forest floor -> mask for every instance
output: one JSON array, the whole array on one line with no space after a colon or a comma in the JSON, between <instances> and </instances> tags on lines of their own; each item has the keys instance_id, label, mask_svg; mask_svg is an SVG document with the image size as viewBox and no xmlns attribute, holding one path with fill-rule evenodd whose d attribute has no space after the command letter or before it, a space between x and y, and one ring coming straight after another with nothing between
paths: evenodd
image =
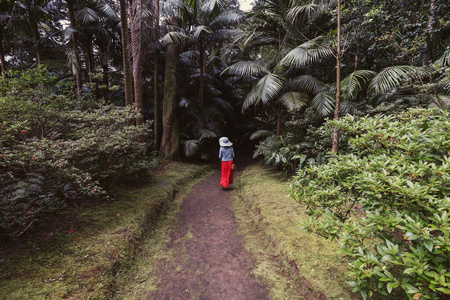
<instances>
[{"instance_id":1,"label":"forest floor","mask_svg":"<svg viewBox=\"0 0 450 300\"><path fill-rule=\"evenodd\" d=\"M134 268L125 277L127 282L122 283L123 289L115 294L121 299L241 299L249 300L255 299L291 299L322 300L327 298L326 294L333 296L327 299L351 299L349 294L347 298L337 297L328 291L321 291L300 274L295 262L290 260L287 267L284 263L288 254L281 255L273 246L278 242L269 240L253 218L239 196L243 182L239 178L242 170L239 171L232 190L225 190L219 186L220 178L220 169L193 186L189 194L181 199L176 206L156 228L154 236L146 242Z\"/></svg>"},{"instance_id":2,"label":"forest floor","mask_svg":"<svg viewBox=\"0 0 450 300\"><path fill-rule=\"evenodd\" d=\"M345 284L345 264L337 253L337 245L316 236L307 234L300 229L300 221L305 218L303 208L287 196L288 181L272 170L259 164L248 165L241 159L232 190L223 190L220 186L220 164L214 167L177 163L171 163L156 171L150 180L141 182L120 192L114 202L89 206L79 209L75 218L72 212L48 228L42 227L30 233L29 240L0 248L0 299L200 299L293 299L316 300L327 299L348 300L357 298Z\"/></svg>"}]
</instances>

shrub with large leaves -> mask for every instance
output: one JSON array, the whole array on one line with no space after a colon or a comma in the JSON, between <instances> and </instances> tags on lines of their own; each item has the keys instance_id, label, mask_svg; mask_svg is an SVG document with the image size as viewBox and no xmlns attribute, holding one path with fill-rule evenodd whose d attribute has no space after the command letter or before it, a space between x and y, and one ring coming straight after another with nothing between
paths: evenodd
<instances>
[{"instance_id":1,"label":"shrub with large leaves","mask_svg":"<svg viewBox=\"0 0 450 300\"><path fill-rule=\"evenodd\" d=\"M372 295L376 291L384 295L399 293L405 295L410 299L447 299L450 289L450 113L446 111L415 109L393 116L380 116L357 119L349 115L338 122L330 122L328 126L336 125L352 137L349 141L350 152L330 159L328 163L303 169L296 174L289 193L299 202L307 205L310 218L304 225L307 230L331 239L337 239L345 256L349 259L351 271L349 284L365 298Z\"/></svg>"}]
</instances>

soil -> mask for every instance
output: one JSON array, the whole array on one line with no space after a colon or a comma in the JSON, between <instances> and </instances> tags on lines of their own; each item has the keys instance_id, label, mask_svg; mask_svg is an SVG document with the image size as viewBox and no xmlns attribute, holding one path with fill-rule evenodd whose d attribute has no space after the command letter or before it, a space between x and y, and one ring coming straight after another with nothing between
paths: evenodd
<instances>
[{"instance_id":1,"label":"soil","mask_svg":"<svg viewBox=\"0 0 450 300\"><path fill-rule=\"evenodd\" d=\"M146 295L146 299L269 299L268 289L258 281L252 273L254 261L244 248L240 237L237 233L237 226L235 217L232 207L232 197L233 189L225 190L219 186L220 178L220 171L216 171L205 179L198 183L184 199L179 212L177 226L171 231L167 251L179 255L172 259L160 259L157 263L160 271L157 288Z\"/></svg>"}]
</instances>

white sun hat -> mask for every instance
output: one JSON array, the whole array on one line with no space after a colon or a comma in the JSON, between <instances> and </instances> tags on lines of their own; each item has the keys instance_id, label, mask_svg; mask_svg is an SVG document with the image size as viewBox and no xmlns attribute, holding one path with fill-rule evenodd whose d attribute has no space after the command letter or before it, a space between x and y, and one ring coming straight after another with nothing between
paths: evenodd
<instances>
[{"instance_id":1,"label":"white sun hat","mask_svg":"<svg viewBox=\"0 0 450 300\"><path fill-rule=\"evenodd\" d=\"M230 141L229 141L228 137L221 137L219 140L219 142L220 146L224 147L228 146L232 146L234 144Z\"/></svg>"}]
</instances>

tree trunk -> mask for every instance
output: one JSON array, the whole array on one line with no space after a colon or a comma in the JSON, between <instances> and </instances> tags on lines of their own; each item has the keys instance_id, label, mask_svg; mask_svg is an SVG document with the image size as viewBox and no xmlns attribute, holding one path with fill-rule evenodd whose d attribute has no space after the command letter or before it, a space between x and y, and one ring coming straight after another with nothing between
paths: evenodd
<instances>
[{"instance_id":1,"label":"tree trunk","mask_svg":"<svg viewBox=\"0 0 450 300\"><path fill-rule=\"evenodd\" d=\"M127 13L126 0L120 0L120 11L121 23L122 47L123 61L124 79L125 101L125 105L129 106L133 104L133 85L131 67L130 58L129 43L128 24Z\"/></svg>"},{"instance_id":2,"label":"tree trunk","mask_svg":"<svg viewBox=\"0 0 450 300\"><path fill-rule=\"evenodd\" d=\"M78 52L78 48L76 36L75 32L71 32L71 36L73 47L73 57L76 65L74 75L76 80L77 92L78 97L82 96L81 95L82 89L82 84L80 68L80 64ZM73 4L73 0L67 0L69 16L70 21L70 25L72 28L76 28L75 16L74 11Z\"/></svg>"},{"instance_id":3,"label":"tree trunk","mask_svg":"<svg viewBox=\"0 0 450 300\"><path fill-rule=\"evenodd\" d=\"M131 35L132 45L133 67L134 88L135 104L137 110L139 115L136 119L136 125L138 126L143 124L143 106L142 83L142 4L141 0L132 0L131 9Z\"/></svg>"},{"instance_id":4,"label":"tree trunk","mask_svg":"<svg viewBox=\"0 0 450 300\"><path fill-rule=\"evenodd\" d=\"M199 87L199 96L201 107L203 107L205 103L204 90L205 90L204 85L204 76L206 68L205 65L206 65L206 61L205 54L206 56L205 50L204 39L202 35L200 38L200 45L199 49L200 55L199 60L201 61L199 62L200 66Z\"/></svg>"},{"instance_id":5,"label":"tree trunk","mask_svg":"<svg viewBox=\"0 0 450 300\"><path fill-rule=\"evenodd\" d=\"M433 44L433 30L434 16L434 12L436 4L435 5L435 0L431 0L429 15L428 23L427 28L428 26L428 32L426 40L427 46L428 58L430 61L433 60L433 51L434 53Z\"/></svg>"},{"instance_id":6,"label":"tree trunk","mask_svg":"<svg viewBox=\"0 0 450 300\"><path fill-rule=\"evenodd\" d=\"M337 44L336 67L336 101L334 115L334 120L339 120L340 106L340 71L341 49L341 40L340 29L341 31L340 24L340 0L338 0L337 13ZM333 130L332 146L332 150L335 155L337 155L339 146L339 132L336 126Z\"/></svg>"},{"instance_id":7,"label":"tree trunk","mask_svg":"<svg viewBox=\"0 0 450 300\"><path fill-rule=\"evenodd\" d=\"M162 123L163 121L163 132L161 144L161 152L167 159L175 159L178 157L179 147L179 124L177 112L178 96L178 84L177 80L178 72L179 46L173 43L168 45L167 49L164 87L163 108Z\"/></svg>"},{"instance_id":8,"label":"tree trunk","mask_svg":"<svg viewBox=\"0 0 450 300\"><path fill-rule=\"evenodd\" d=\"M33 35L36 46L36 55L37 63L40 64L41 64L41 58L40 41L40 36L37 23L32 22L31 26L32 28Z\"/></svg>"},{"instance_id":9,"label":"tree trunk","mask_svg":"<svg viewBox=\"0 0 450 300\"><path fill-rule=\"evenodd\" d=\"M92 41L93 37L91 35L89 39L88 37L87 48L87 62L89 81L91 83L93 83L92 76L95 68L94 65L94 58Z\"/></svg>"},{"instance_id":10,"label":"tree trunk","mask_svg":"<svg viewBox=\"0 0 450 300\"><path fill-rule=\"evenodd\" d=\"M159 19L159 0L155 0L155 40L156 46L154 56L154 125L154 145L155 149L159 149L161 140L161 132L160 125L161 121L160 104L160 91L159 86L160 88L159 71L159 40L160 36Z\"/></svg>"},{"instance_id":11,"label":"tree trunk","mask_svg":"<svg viewBox=\"0 0 450 300\"><path fill-rule=\"evenodd\" d=\"M1 74L6 74L6 64L4 51L2 43L3 43L3 30L4 29L0 28L0 56L1 70Z\"/></svg>"}]
</instances>

